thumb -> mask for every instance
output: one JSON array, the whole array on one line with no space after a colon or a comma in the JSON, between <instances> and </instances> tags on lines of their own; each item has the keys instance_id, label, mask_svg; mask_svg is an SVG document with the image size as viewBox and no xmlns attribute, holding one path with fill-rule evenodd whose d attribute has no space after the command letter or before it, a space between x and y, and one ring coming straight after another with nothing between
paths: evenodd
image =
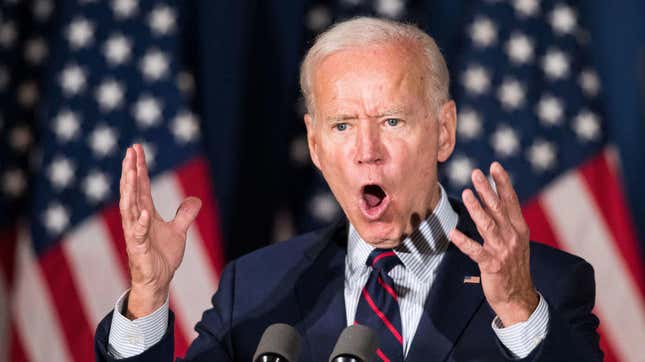
<instances>
[{"instance_id":1,"label":"thumb","mask_svg":"<svg viewBox=\"0 0 645 362\"><path fill-rule=\"evenodd\" d=\"M198 214L201 207L202 203L200 199L195 197L188 197L181 203L177 210L175 218L173 222L175 226L180 232L185 233L190 225L192 224Z\"/></svg>"}]
</instances>

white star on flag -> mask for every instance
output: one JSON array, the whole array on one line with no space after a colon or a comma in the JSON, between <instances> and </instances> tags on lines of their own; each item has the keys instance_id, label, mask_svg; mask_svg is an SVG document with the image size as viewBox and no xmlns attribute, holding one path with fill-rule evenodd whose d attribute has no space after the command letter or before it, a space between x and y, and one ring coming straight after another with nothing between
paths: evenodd
<instances>
[{"instance_id":1,"label":"white star on flag","mask_svg":"<svg viewBox=\"0 0 645 362\"><path fill-rule=\"evenodd\" d=\"M168 60L167 56L162 52L156 49L151 49L153 50L148 50L141 60L139 68L142 73L144 77L147 81L157 81L166 76L168 72L169 67Z\"/></svg>"},{"instance_id":2,"label":"white star on flag","mask_svg":"<svg viewBox=\"0 0 645 362\"><path fill-rule=\"evenodd\" d=\"M19 104L25 108L32 108L37 101L39 96L38 87L35 81L30 80L22 83L18 88L17 99Z\"/></svg>"},{"instance_id":3,"label":"white star on flag","mask_svg":"<svg viewBox=\"0 0 645 362\"><path fill-rule=\"evenodd\" d=\"M477 112L470 108L466 108L458 112L457 131L460 137L466 140L474 139L479 136L482 130L481 119Z\"/></svg>"},{"instance_id":4,"label":"white star on flag","mask_svg":"<svg viewBox=\"0 0 645 362\"><path fill-rule=\"evenodd\" d=\"M14 22L8 21L4 24L0 23L0 46L5 48L9 48L13 46L17 36L17 33Z\"/></svg>"},{"instance_id":5,"label":"white star on flag","mask_svg":"<svg viewBox=\"0 0 645 362\"><path fill-rule=\"evenodd\" d=\"M315 6L307 13L306 22L308 29L315 32L319 32L325 29L331 22L331 13L329 9L326 5L320 4Z\"/></svg>"},{"instance_id":6,"label":"white star on flag","mask_svg":"<svg viewBox=\"0 0 645 362\"><path fill-rule=\"evenodd\" d=\"M590 70L585 70L580 73L579 83L581 87L585 94L589 97L593 97L597 96L600 90L600 82L597 75L594 71Z\"/></svg>"},{"instance_id":7,"label":"white star on flag","mask_svg":"<svg viewBox=\"0 0 645 362\"><path fill-rule=\"evenodd\" d=\"M558 80L568 76L569 72L569 61L567 55L563 52L557 49L551 49L548 50L545 56L544 56L542 64L543 70L549 79L554 80Z\"/></svg>"},{"instance_id":8,"label":"white star on flag","mask_svg":"<svg viewBox=\"0 0 645 362\"><path fill-rule=\"evenodd\" d=\"M521 84L517 80L510 78L506 78L500 86L498 90L498 97L504 109L511 111L519 108L523 104L525 96L525 92Z\"/></svg>"},{"instance_id":9,"label":"white star on flag","mask_svg":"<svg viewBox=\"0 0 645 362\"><path fill-rule=\"evenodd\" d=\"M148 25L150 26L152 33L159 36L166 35L170 33L175 30L176 24L176 18L175 11L170 7L165 5L161 5L154 8L150 13L148 19Z\"/></svg>"},{"instance_id":10,"label":"white star on flag","mask_svg":"<svg viewBox=\"0 0 645 362\"><path fill-rule=\"evenodd\" d=\"M137 0L112 0L112 9L116 18L119 19L126 19L131 17L135 15L138 11L138 4Z\"/></svg>"},{"instance_id":11,"label":"white star on flag","mask_svg":"<svg viewBox=\"0 0 645 362\"><path fill-rule=\"evenodd\" d=\"M69 25L67 29L67 38L71 48L76 50L87 47L93 42L94 32L94 26L91 22L84 18L80 17L73 20Z\"/></svg>"},{"instance_id":12,"label":"white star on flag","mask_svg":"<svg viewBox=\"0 0 645 362\"><path fill-rule=\"evenodd\" d=\"M539 11L539 0L514 0L513 3L514 8L518 15L522 17L531 17L536 15Z\"/></svg>"},{"instance_id":13,"label":"white star on flag","mask_svg":"<svg viewBox=\"0 0 645 362\"><path fill-rule=\"evenodd\" d=\"M490 77L487 70L483 67L475 64L468 67L463 75L462 81L467 91L475 95L480 95L484 93L489 89L490 83Z\"/></svg>"},{"instance_id":14,"label":"white star on flag","mask_svg":"<svg viewBox=\"0 0 645 362\"><path fill-rule=\"evenodd\" d=\"M474 169L475 165L471 159L465 156L455 156L448 164L447 175L451 183L457 187L463 186L469 183L472 170Z\"/></svg>"},{"instance_id":15,"label":"white star on flag","mask_svg":"<svg viewBox=\"0 0 645 362\"><path fill-rule=\"evenodd\" d=\"M162 108L160 101L151 96L147 95L142 95L139 99L133 106L132 111L134 117L141 128L149 128L154 126L158 124L160 120Z\"/></svg>"},{"instance_id":16,"label":"white star on flag","mask_svg":"<svg viewBox=\"0 0 645 362\"><path fill-rule=\"evenodd\" d=\"M95 94L96 100L99 105L101 110L106 112L111 111L118 107L120 107L123 101L124 95L125 90L123 85L119 82L113 79L107 79L102 82L98 87Z\"/></svg>"},{"instance_id":17,"label":"white star on flag","mask_svg":"<svg viewBox=\"0 0 645 362\"><path fill-rule=\"evenodd\" d=\"M574 32L577 22L576 15L572 8L566 5L562 4L557 4L551 13L549 18L551 26L553 27L554 32L560 35L570 34Z\"/></svg>"},{"instance_id":18,"label":"white star on flag","mask_svg":"<svg viewBox=\"0 0 645 362\"><path fill-rule=\"evenodd\" d=\"M194 114L187 111L183 111L178 114L174 119L171 125L171 130L176 139L180 143L185 143L193 141L199 136L200 131L198 121Z\"/></svg>"},{"instance_id":19,"label":"white star on flag","mask_svg":"<svg viewBox=\"0 0 645 362\"><path fill-rule=\"evenodd\" d=\"M66 228L69 223L69 212L64 206L59 203L52 203L47 209L44 214L44 224L47 229L51 234L55 235L59 234Z\"/></svg>"},{"instance_id":20,"label":"white star on flag","mask_svg":"<svg viewBox=\"0 0 645 362\"><path fill-rule=\"evenodd\" d=\"M310 204L310 210L311 214L317 218L326 222L330 222L337 215L338 209L338 205L333 196L329 193L325 193L323 194L319 194L313 197Z\"/></svg>"},{"instance_id":21,"label":"white star on flag","mask_svg":"<svg viewBox=\"0 0 645 362\"><path fill-rule=\"evenodd\" d=\"M62 88L64 93L69 96L73 96L78 94L84 90L86 85L86 73L79 65L75 64L69 64L62 71L59 79L59 83Z\"/></svg>"},{"instance_id":22,"label":"white star on flag","mask_svg":"<svg viewBox=\"0 0 645 362\"><path fill-rule=\"evenodd\" d=\"M502 157L509 157L515 155L519 150L519 146L520 146L518 138L514 130L510 127L503 125L498 127L491 137L491 144L496 153Z\"/></svg>"},{"instance_id":23,"label":"white star on flag","mask_svg":"<svg viewBox=\"0 0 645 362\"><path fill-rule=\"evenodd\" d=\"M474 20L469 29L470 36L475 46L480 47L485 47L492 46L497 40L497 29L494 23L489 19L485 17L479 17Z\"/></svg>"},{"instance_id":24,"label":"white star on flag","mask_svg":"<svg viewBox=\"0 0 645 362\"><path fill-rule=\"evenodd\" d=\"M564 113L564 107L562 101L555 97L547 94L548 95L543 95L537 105L537 113L538 117L544 125L553 126L561 124Z\"/></svg>"},{"instance_id":25,"label":"white star on flag","mask_svg":"<svg viewBox=\"0 0 645 362\"><path fill-rule=\"evenodd\" d=\"M527 152L529 161L536 172L543 172L554 167L556 159L556 153L555 146L550 142L543 140L536 140L529 148Z\"/></svg>"},{"instance_id":26,"label":"white star on flag","mask_svg":"<svg viewBox=\"0 0 645 362\"><path fill-rule=\"evenodd\" d=\"M60 142L64 142L69 141L75 138L78 134L80 126L80 120L78 114L67 109L62 109L56 116L53 121L53 130Z\"/></svg>"},{"instance_id":27,"label":"white star on flag","mask_svg":"<svg viewBox=\"0 0 645 362\"><path fill-rule=\"evenodd\" d=\"M60 190L66 188L70 186L74 179L75 173L75 165L67 158L59 156L53 160L49 166L48 171L48 175L50 182L55 189Z\"/></svg>"},{"instance_id":28,"label":"white star on flag","mask_svg":"<svg viewBox=\"0 0 645 362\"><path fill-rule=\"evenodd\" d=\"M99 202L104 200L109 193L109 184L107 176L106 177L105 173L95 170L89 173L84 180L82 186L85 194L90 202L95 203Z\"/></svg>"},{"instance_id":29,"label":"white star on flag","mask_svg":"<svg viewBox=\"0 0 645 362\"><path fill-rule=\"evenodd\" d=\"M597 140L600 135L600 121L597 115L592 112L588 110L583 110L573 119L573 126L574 130L579 138L583 141L592 141Z\"/></svg>"},{"instance_id":30,"label":"white star on flag","mask_svg":"<svg viewBox=\"0 0 645 362\"><path fill-rule=\"evenodd\" d=\"M49 19L53 11L54 7L52 0L36 0L33 5L33 12L36 19L43 22Z\"/></svg>"},{"instance_id":31,"label":"white star on flag","mask_svg":"<svg viewBox=\"0 0 645 362\"><path fill-rule=\"evenodd\" d=\"M45 42L42 38L33 38L28 40L25 46L24 54L25 58L29 63L33 65L40 65L47 55L48 51L47 46Z\"/></svg>"},{"instance_id":32,"label":"white star on flag","mask_svg":"<svg viewBox=\"0 0 645 362\"><path fill-rule=\"evenodd\" d=\"M117 142L117 136L116 131L112 128L108 126L104 125L99 125L90 134L88 139L89 145L93 152L96 157L104 157L114 152Z\"/></svg>"},{"instance_id":33,"label":"white star on flag","mask_svg":"<svg viewBox=\"0 0 645 362\"><path fill-rule=\"evenodd\" d=\"M534 56L534 49L532 41L527 36L522 33L518 32L514 32L510 37L506 44L506 52L509 58L513 63L517 65L521 65L526 64L532 61Z\"/></svg>"},{"instance_id":34,"label":"white star on flag","mask_svg":"<svg viewBox=\"0 0 645 362\"><path fill-rule=\"evenodd\" d=\"M23 153L27 151L33 140L32 135L28 126L24 125L18 125L13 128L10 133L10 144L13 149L18 152Z\"/></svg>"},{"instance_id":35,"label":"white star on flag","mask_svg":"<svg viewBox=\"0 0 645 362\"><path fill-rule=\"evenodd\" d=\"M128 38L121 34L113 34L104 44L103 53L108 63L113 66L120 65L126 62L130 59L131 53L132 43Z\"/></svg>"},{"instance_id":36,"label":"white star on flag","mask_svg":"<svg viewBox=\"0 0 645 362\"><path fill-rule=\"evenodd\" d=\"M399 18L402 14L405 8L405 3L401 0L377 0L375 7L377 12L381 15L392 18Z\"/></svg>"},{"instance_id":37,"label":"white star on flag","mask_svg":"<svg viewBox=\"0 0 645 362\"><path fill-rule=\"evenodd\" d=\"M19 169L10 169L3 174L2 187L5 194L11 197L17 197L23 194L26 187L26 179L23 171Z\"/></svg>"}]
</instances>

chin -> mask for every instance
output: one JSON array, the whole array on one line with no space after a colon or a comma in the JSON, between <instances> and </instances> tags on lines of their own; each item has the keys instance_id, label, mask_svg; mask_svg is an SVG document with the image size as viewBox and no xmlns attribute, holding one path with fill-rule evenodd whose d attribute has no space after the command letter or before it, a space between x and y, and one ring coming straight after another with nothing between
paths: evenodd
<instances>
[{"instance_id":1,"label":"chin","mask_svg":"<svg viewBox=\"0 0 645 362\"><path fill-rule=\"evenodd\" d=\"M371 245L378 248L392 248L398 246L401 242L401 230L397 226L390 223L380 222L373 223L369 223L362 225L362 229L357 227L358 232L362 239Z\"/></svg>"}]
</instances>

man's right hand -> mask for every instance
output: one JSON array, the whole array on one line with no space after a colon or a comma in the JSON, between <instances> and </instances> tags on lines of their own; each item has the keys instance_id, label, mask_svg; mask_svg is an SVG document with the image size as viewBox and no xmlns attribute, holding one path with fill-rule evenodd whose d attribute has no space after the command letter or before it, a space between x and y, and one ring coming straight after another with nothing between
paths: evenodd
<instances>
[{"instance_id":1,"label":"man's right hand","mask_svg":"<svg viewBox=\"0 0 645 362\"><path fill-rule=\"evenodd\" d=\"M128 257L131 281L131 290L128 298L126 315L130 320L149 315L163 304L168 295L170 282L184 255L188 227L193 223L201 207L201 202L198 198L188 197L180 205L173 220L169 221L163 220L156 210L152 199L150 183L144 152L141 145L136 144L128 149L123 160L120 182L120 210Z\"/></svg>"}]
</instances>

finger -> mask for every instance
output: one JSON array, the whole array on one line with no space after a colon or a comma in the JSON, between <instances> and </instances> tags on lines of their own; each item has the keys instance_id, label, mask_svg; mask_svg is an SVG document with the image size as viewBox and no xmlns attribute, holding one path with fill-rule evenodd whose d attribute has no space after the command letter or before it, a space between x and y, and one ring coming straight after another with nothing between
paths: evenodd
<instances>
[{"instance_id":1,"label":"finger","mask_svg":"<svg viewBox=\"0 0 645 362\"><path fill-rule=\"evenodd\" d=\"M486 250L481 245L464 234L460 230L454 229L450 234L450 240L465 254L478 264L482 264L486 262L490 259L490 256Z\"/></svg>"},{"instance_id":2,"label":"finger","mask_svg":"<svg viewBox=\"0 0 645 362\"><path fill-rule=\"evenodd\" d=\"M511 182L510 177L499 162L493 162L490 168L490 172L495 182L499 196L508 217L514 228L519 231L529 230L528 229L521 210L521 204Z\"/></svg>"},{"instance_id":3,"label":"finger","mask_svg":"<svg viewBox=\"0 0 645 362\"><path fill-rule=\"evenodd\" d=\"M175 227L178 232L185 233L190 225L192 224L196 217L200 209L202 204L201 200L195 197L187 197L181 204L178 209L175 217L173 221L172 221Z\"/></svg>"},{"instance_id":4,"label":"finger","mask_svg":"<svg viewBox=\"0 0 645 362\"><path fill-rule=\"evenodd\" d=\"M482 206L470 189L466 189L462 194L462 199L479 232L486 242L490 242L495 244L499 243L497 222L488 213Z\"/></svg>"},{"instance_id":5,"label":"finger","mask_svg":"<svg viewBox=\"0 0 645 362\"><path fill-rule=\"evenodd\" d=\"M127 210L132 220L137 220L140 215L140 210L136 201L137 190L136 189L136 171L132 169L128 169L126 176L126 180Z\"/></svg>"},{"instance_id":6,"label":"finger","mask_svg":"<svg viewBox=\"0 0 645 362\"><path fill-rule=\"evenodd\" d=\"M137 171L138 195L138 199L140 207L150 210L154 209L151 193L150 181L145 157L145 153L143 147L139 144L135 144L133 147L137 155L136 169Z\"/></svg>"},{"instance_id":7,"label":"finger","mask_svg":"<svg viewBox=\"0 0 645 362\"><path fill-rule=\"evenodd\" d=\"M123 225L127 230L131 225L138 217L138 212L135 212L133 202L133 183L134 179L133 177L132 162L133 150L128 149L123 163L122 176L122 187L120 200L119 204Z\"/></svg>"},{"instance_id":8,"label":"finger","mask_svg":"<svg viewBox=\"0 0 645 362\"><path fill-rule=\"evenodd\" d=\"M501 201L488 180L481 170L477 169L473 171L471 176L474 187L483 202L486 209L495 220L501 228L504 228L508 222L506 214Z\"/></svg>"},{"instance_id":9,"label":"finger","mask_svg":"<svg viewBox=\"0 0 645 362\"><path fill-rule=\"evenodd\" d=\"M134 225L132 233L134 241L138 244L142 244L146 242L147 238L148 231L150 227L150 215L147 210L143 209L141 212L138 219Z\"/></svg>"},{"instance_id":10,"label":"finger","mask_svg":"<svg viewBox=\"0 0 645 362\"><path fill-rule=\"evenodd\" d=\"M128 147L122 161L122 167L119 186L120 186L120 194L123 195L125 183L126 181L126 173L128 157L130 148Z\"/></svg>"}]
</instances>

